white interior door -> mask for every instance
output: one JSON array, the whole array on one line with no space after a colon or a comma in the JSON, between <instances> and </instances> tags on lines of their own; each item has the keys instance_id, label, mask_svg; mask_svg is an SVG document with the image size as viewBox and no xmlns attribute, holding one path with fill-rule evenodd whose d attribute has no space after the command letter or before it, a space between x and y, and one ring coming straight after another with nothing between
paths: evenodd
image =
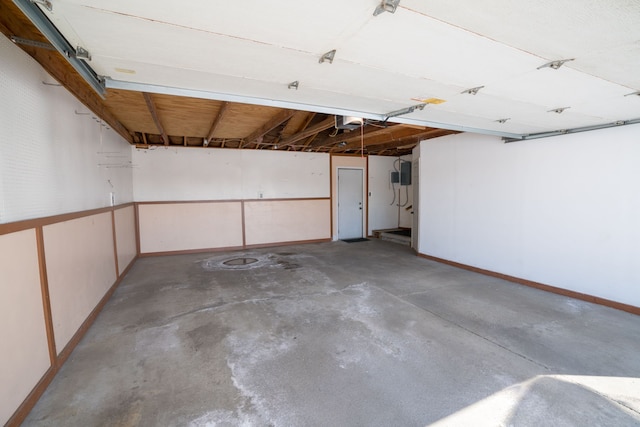
<instances>
[{"instance_id":1,"label":"white interior door","mask_svg":"<svg viewBox=\"0 0 640 427\"><path fill-rule=\"evenodd\" d=\"M363 169L356 169L338 168L338 238L342 239L363 238L363 220L364 216L363 203Z\"/></svg>"}]
</instances>

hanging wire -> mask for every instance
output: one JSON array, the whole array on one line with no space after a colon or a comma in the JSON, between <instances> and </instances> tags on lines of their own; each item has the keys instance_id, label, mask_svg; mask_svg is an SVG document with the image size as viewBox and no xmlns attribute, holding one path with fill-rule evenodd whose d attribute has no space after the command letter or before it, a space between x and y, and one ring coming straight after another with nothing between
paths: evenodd
<instances>
[{"instance_id":1,"label":"hanging wire","mask_svg":"<svg viewBox=\"0 0 640 427\"><path fill-rule=\"evenodd\" d=\"M361 158L365 158L364 157L364 120L361 124L360 128L361 130Z\"/></svg>"}]
</instances>

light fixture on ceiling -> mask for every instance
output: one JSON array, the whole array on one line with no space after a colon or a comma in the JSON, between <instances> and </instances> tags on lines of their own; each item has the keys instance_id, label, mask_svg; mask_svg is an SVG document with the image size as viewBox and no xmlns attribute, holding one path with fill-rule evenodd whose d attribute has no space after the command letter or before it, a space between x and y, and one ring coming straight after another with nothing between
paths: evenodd
<instances>
[{"instance_id":1,"label":"light fixture on ceiling","mask_svg":"<svg viewBox=\"0 0 640 427\"><path fill-rule=\"evenodd\" d=\"M476 95L480 90L484 88L484 86L477 86L479 87L475 87L462 91L461 94L463 94Z\"/></svg>"},{"instance_id":2,"label":"light fixture on ceiling","mask_svg":"<svg viewBox=\"0 0 640 427\"><path fill-rule=\"evenodd\" d=\"M319 60L319 63L329 62L331 65L333 61L336 53L336 49L332 50L323 54Z\"/></svg>"},{"instance_id":3,"label":"light fixture on ceiling","mask_svg":"<svg viewBox=\"0 0 640 427\"><path fill-rule=\"evenodd\" d=\"M209 144L209 140L205 138L203 138L203 147L208 147Z\"/></svg>"},{"instance_id":4,"label":"light fixture on ceiling","mask_svg":"<svg viewBox=\"0 0 640 427\"><path fill-rule=\"evenodd\" d=\"M382 0L382 2L378 5L373 14L373 16L376 16L384 12L395 13L396 10L400 1L401 0Z\"/></svg>"},{"instance_id":5,"label":"light fixture on ceiling","mask_svg":"<svg viewBox=\"0 0 640 427\"><path fill-rule=\"evenodd\" d=\"M504 119L499 119L495 121L498 123L503 124L507 122L507 121L511 119L509 118L502 118Z\"/></svg>"},{"instance_id":6,"label":"light fixture on ceiling","mask_svg":"<svg viewBox=\"0 0 640 427\"><path fill-rule=\"evenodd\" d=\"M552 61L537 67L538 70L544 68L550 68L556 70L558 69L567 62L573 61L575 60L573 57L572 59L568 59L558 60Z\"/></svg>"},{"instance_id":7,"label":"light fixture on ceiling","mask_svg":"<svg viewBox=\"0 0 640 427\"><path fill-rule=\"evenodd\" d=\"M296 80L288 84L288 89L293 89L297 90L299 87L299 81Z\"/></svg>"},{"instance_id":8,"label":"light fixture on ceiling","mask_svg":"<svg viewBox=\"0 0 640 427\"><path fill-rule=\"evenodd\" d=\"M562 108L557 108L550 110L546 111L548 112L551 112L559 114L563 113L563 112L572 107L560 107Z\"/></svg>"}]
</instances>

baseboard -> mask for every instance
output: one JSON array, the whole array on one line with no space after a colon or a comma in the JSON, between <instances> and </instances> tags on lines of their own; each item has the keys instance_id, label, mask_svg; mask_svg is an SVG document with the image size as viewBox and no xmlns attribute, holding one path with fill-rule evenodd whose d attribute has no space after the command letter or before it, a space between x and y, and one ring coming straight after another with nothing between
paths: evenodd
<instances>
[{"instance_id":1,"label":"baseboard","mask_svg":"<svg viewBox=\"0 0 640 427\"><path fill-rule=\"evenodd\" d=\"M55 376L84 336L130 269L131 269L138 257L137 256L132 259L127 267L108 290L65 347L57 356L55 362L47 371L7 422L6 427L19 426L26 418L38 401Z\"/></svg>"},{"instance_id":2,"label":"baseboard","mask_svg":"<svg viewBox=\"0 0 640 427\"><path fill-rule=\"evenodd\" d=\"M32 390L23 402L9 419L5 425L5 427L17 427L21 425L37 402L54 378L58 370L55 366L51 366Z\"/></svg>"},{"instance_id":3,"label":"baseboard","mask_svg":"<svg viewBox=\"0 0 640 427\"><path fill-rule=\"evenodd\" d=\"M627 312L636 315L640 315L640 307L630 305L587 294L582 293L561 288L512 276L483 269L452 261L420 253L417 253L418 256L423 258L452 266L470 271L505 280L522 285L561 295L605 306Z\"/></svg>"}]
</instances>

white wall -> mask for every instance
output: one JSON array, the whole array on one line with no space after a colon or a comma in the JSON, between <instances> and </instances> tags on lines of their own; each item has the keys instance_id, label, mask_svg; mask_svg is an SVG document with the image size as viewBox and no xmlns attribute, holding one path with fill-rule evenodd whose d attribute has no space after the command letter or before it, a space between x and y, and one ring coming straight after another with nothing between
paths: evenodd
<instances>
[{"instance_id":1,"label":"white wall","mask_svg":"<svg viewBox=\"0 0 640 427\"><path fill-rule=\"evenodd\" d=\"M391 172L399 168L398 157L380 156L369 156L368 172L369 208L369 235L372 235L372 230L388 229L400 227L412 227L412 210L405 209L413 204L413 187L396 185L392 186L390 178ZM411 155L400 157L404 161L411 161ZM398 206L400 204L406 206Z\"/></svg>"},{"instance_id":2,"label":"white wall","mask_svg":"<svg viewBox=\"0 0 640 427\"><path fill-rule=\"evenodd\" d=\"M369 161L368 165L369 169L368 179L369 203L369 227L368 234L372 235L373 230L397 228L398 224L397 190L396 193L396 200L394 204L394 194L390 180L390 174L393 169L393 163L399 159L397 157L375 156L369 156Z\"/></svg>"},{"instance_id":3,"label":"white wall","mask_svg":"<svg viewBox=\"0 0 640 427\"><path fill-rule=\"evenodd\" d=\"M232 200L251 199L330 197L329 154L256 150L210 149L200 149L184 147L159 148L152 149L133 149L133 162L134 196L136 201Z\"/></svg>"},{"instance_id":4,"label":"white wall","mask_svg":"<svg viewBox=\"0 0 640 427\"><path fill-rule=\"evenodd\" d=\"M404 186L395 186L399 193L399 204L401 205L399 211L399 227L412 228L413 216L412 212L414 212L413 205L413 176L412 178L412 185ZM399 158L404 162L408 162L412 163L412 155L406 155Z\"/></svg>"},{"instance_id":5,"label":"white wall","mask_svg":"<svg viewBox=\"0 0 640 427\"><path fill-rule=\"evenodd\" d=\"M55 82L35 61L5 37L0 37L0 131L0 223L4 223L102 207L110 206L110 192L115 191L116 205L132 201L131 154L129 144L113 131L96 122L86 108L62 87L42 84Z\"/></svg>"},{"instance_id":6,"label":"white wall","mask_svg":"<svg viewBox=\"0 0 640 427\"><path fill-rule=\"evenodd\" d=\"M57 219L48 219L42 229L42 238L32 222L26 220L111 206L110 192L115 192L115 204L132 202L131 150L129 144L114 132L94 120L85 107L48 75L34 60L4 37L0 37L0 192L0 339L3 346L0 359L0 425L4 425L41 379L45 372L54 373L59 364L51 364L42 293L42 287L46 277L51 303L56 350L58 355L117 279L111 211L52 223ZM133 206L122 208L130 214L117 216L119 240L123 245L117 248L124 264L135 256L135 231ZM44 254L46 270L41 271L40 253Z\"/></svg>"},{"instance_id":7,"label":"white wall","mask_svg":"<svg viewBox=\"0 0 640 427\"><path fill-rule=\"evenodd\" d=\"M496 137L471 134L459 134L421 142L420 147L419 217L420 235L419 248L422 253L505 274L633 305L640 306L640 169L640 125L635 125L543 139L506 144Z\"/></svg>"}]
</instances>

